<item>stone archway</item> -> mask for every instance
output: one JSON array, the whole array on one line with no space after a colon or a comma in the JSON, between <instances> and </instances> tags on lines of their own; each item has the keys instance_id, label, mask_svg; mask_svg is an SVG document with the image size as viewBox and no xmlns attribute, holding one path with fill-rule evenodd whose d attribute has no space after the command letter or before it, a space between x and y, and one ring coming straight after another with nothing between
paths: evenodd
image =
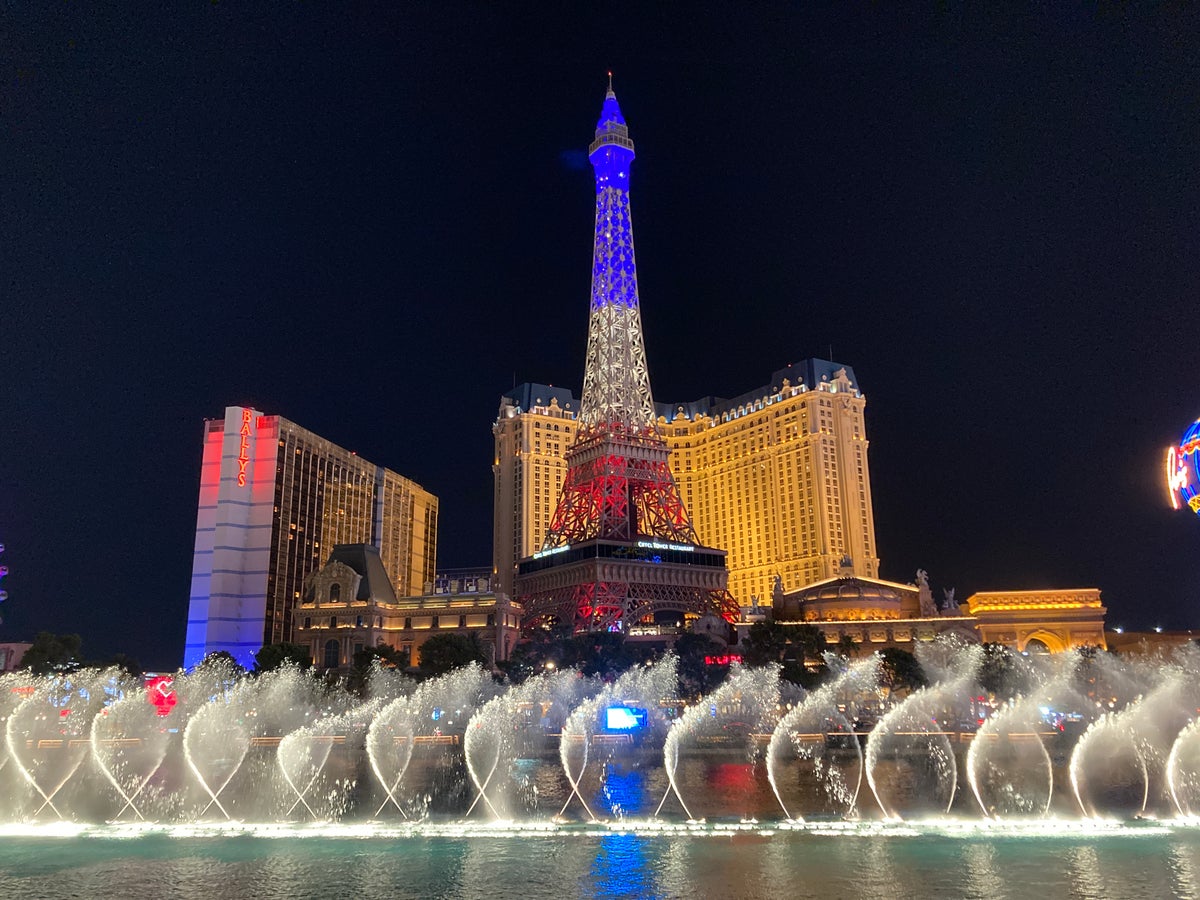
<instances>
[{"instance_id":1,"label":"stone archway","mask_svg":"<svg viewBox=\"0 0 1200 900\"><path fill-rule=\"evenodd\" d=\"M1067 643L1058 635L1044 629L1040 629L1025 636L1018 646L1019 652L1032 654L1043 653L1061 653L1068 649Z\"/></svg>"}]
</instances>

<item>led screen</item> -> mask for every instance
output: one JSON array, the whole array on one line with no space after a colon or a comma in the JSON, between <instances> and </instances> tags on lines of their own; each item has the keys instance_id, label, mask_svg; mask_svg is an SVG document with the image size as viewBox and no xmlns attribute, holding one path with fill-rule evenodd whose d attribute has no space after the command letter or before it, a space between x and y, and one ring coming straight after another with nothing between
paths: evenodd
<instances>
[{"instance_id":1,"label":"led screen","mask_svg":"<svg viewBox=\"0 0 1200 900\"><path fill-rule=\"evenodd\" d=\"M607 707L605 721L607 729L613 731L628 731L646 726L646 710L625 706Z\"/></svg>"}]
</instances>

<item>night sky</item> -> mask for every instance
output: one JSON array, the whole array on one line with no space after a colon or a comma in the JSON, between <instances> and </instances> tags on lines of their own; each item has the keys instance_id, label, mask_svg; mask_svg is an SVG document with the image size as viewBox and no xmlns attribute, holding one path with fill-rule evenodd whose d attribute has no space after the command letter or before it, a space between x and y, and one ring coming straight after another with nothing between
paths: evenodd
<instances>
[{"instance_id":1,"label":"night sky","mask_svg":"<svg viewBox=\"0 0 1200 900\"><path fill-rule=\"evenodd\" d=\"M154 668L179 664L189 592L203 421L238 403L280 415L417 481L440 497L439 568L490 565L492 427L500 394L522 380L580 388L586 332L595 190L586 156L610 70L636 146L632 198L644 327L655 398L667 402L744 393L790 362L826 355L854 367L865 395L881 575L904 582L925 567L936 591L1098 586L1114 626L1200 628L1200 519L1167 507L1162 454L1200 412L1195 346L1200 327L1200 16L1155 5L1095 12L1054 3L1023 11L748 5L552 4L266 4L72 5L10 1L0 7L0 536L10 570L0 641L27 638L40 629L81 633L88 656L125 652Z\"/></svg>"}]
</instances>

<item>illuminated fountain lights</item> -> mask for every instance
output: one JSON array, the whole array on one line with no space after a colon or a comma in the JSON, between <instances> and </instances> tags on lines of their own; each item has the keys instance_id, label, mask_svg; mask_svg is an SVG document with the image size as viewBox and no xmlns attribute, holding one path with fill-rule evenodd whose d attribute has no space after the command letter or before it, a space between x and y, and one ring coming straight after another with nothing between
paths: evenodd
<instances>
[{"instance_id":1,"label":"illuminated fountain lights","mask_svg":"<svg viewBox=\"0 0 1200 900\"><path fill-rule=\"evenodd\" d=\"M1187 507L1200 516L1200 420L1196 420L1184 434L1179 445L1168 448L1166 456L1166 481L1171 504L1176 509Z\"/></svg>"},{"instance_id":2,"label":"illuminated fountain lights","mask_svg":"<svg viewBox=\"0 0 1200 900\"><path fill-rule=\"evenodd\" d=\"M778 667L733 668L724 684L690 704L675 697L678 671L674 657L631 669L610 684L568 669L545 673L508 688L474 665L420 684L378 668L360 697L293 668L250 678L220 665L137 684L112 669L38 678L23 673L0 676L0 833L66 833L83 824L105 835L164 828L173 834L232 833L357 835L639 831L718 834L744 828L854 834L997 830L1023 834L1121 828L1191 828L1200 805L1200 742L1193 716L1200 703L1200 651L1183 650L1170 660L1148 663L1067 655L1027 660L1028 691L979 717L978 648L935 642L921 656L932 685L898 699L889 693L876 655L849 663L830 656L830 682L809 695L780 680Z\"/></svg>"}]
</instances>

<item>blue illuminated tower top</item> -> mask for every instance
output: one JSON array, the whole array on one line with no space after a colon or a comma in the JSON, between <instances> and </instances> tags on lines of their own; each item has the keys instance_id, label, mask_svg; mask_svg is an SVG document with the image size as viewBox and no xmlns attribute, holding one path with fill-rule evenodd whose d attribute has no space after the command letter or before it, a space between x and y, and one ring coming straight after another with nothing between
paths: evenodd
<instances>
[{"instance_id":1,"label":"blue illuminated tower top","mask_svg":"<svg viewBox=\"0 0 1200 900\"><path fill-rule=\"evenodd\" d=\"M589 148L589 157L595 171L597 193L610 186L624 190L628 189L630 165L635 156L634 145L629 136L629 131L612 87L612 76L610 71L608 88L595 133L595 138Z\"/></svg>"},{"instance_id":2,"label":"blue illuminated tower top","mask_svg":"<svg viewBox=\"0 0 1200 900\"><path fill-rule=\"evenodd\" d=\"M629 195L630 167L635 155L630 133L612 87L611 75L589 155L596 176L596 211L588 344L580 411L580 440L610 434L649 439L658 439L643 342Z\"/></svg>"}]
</instances>

